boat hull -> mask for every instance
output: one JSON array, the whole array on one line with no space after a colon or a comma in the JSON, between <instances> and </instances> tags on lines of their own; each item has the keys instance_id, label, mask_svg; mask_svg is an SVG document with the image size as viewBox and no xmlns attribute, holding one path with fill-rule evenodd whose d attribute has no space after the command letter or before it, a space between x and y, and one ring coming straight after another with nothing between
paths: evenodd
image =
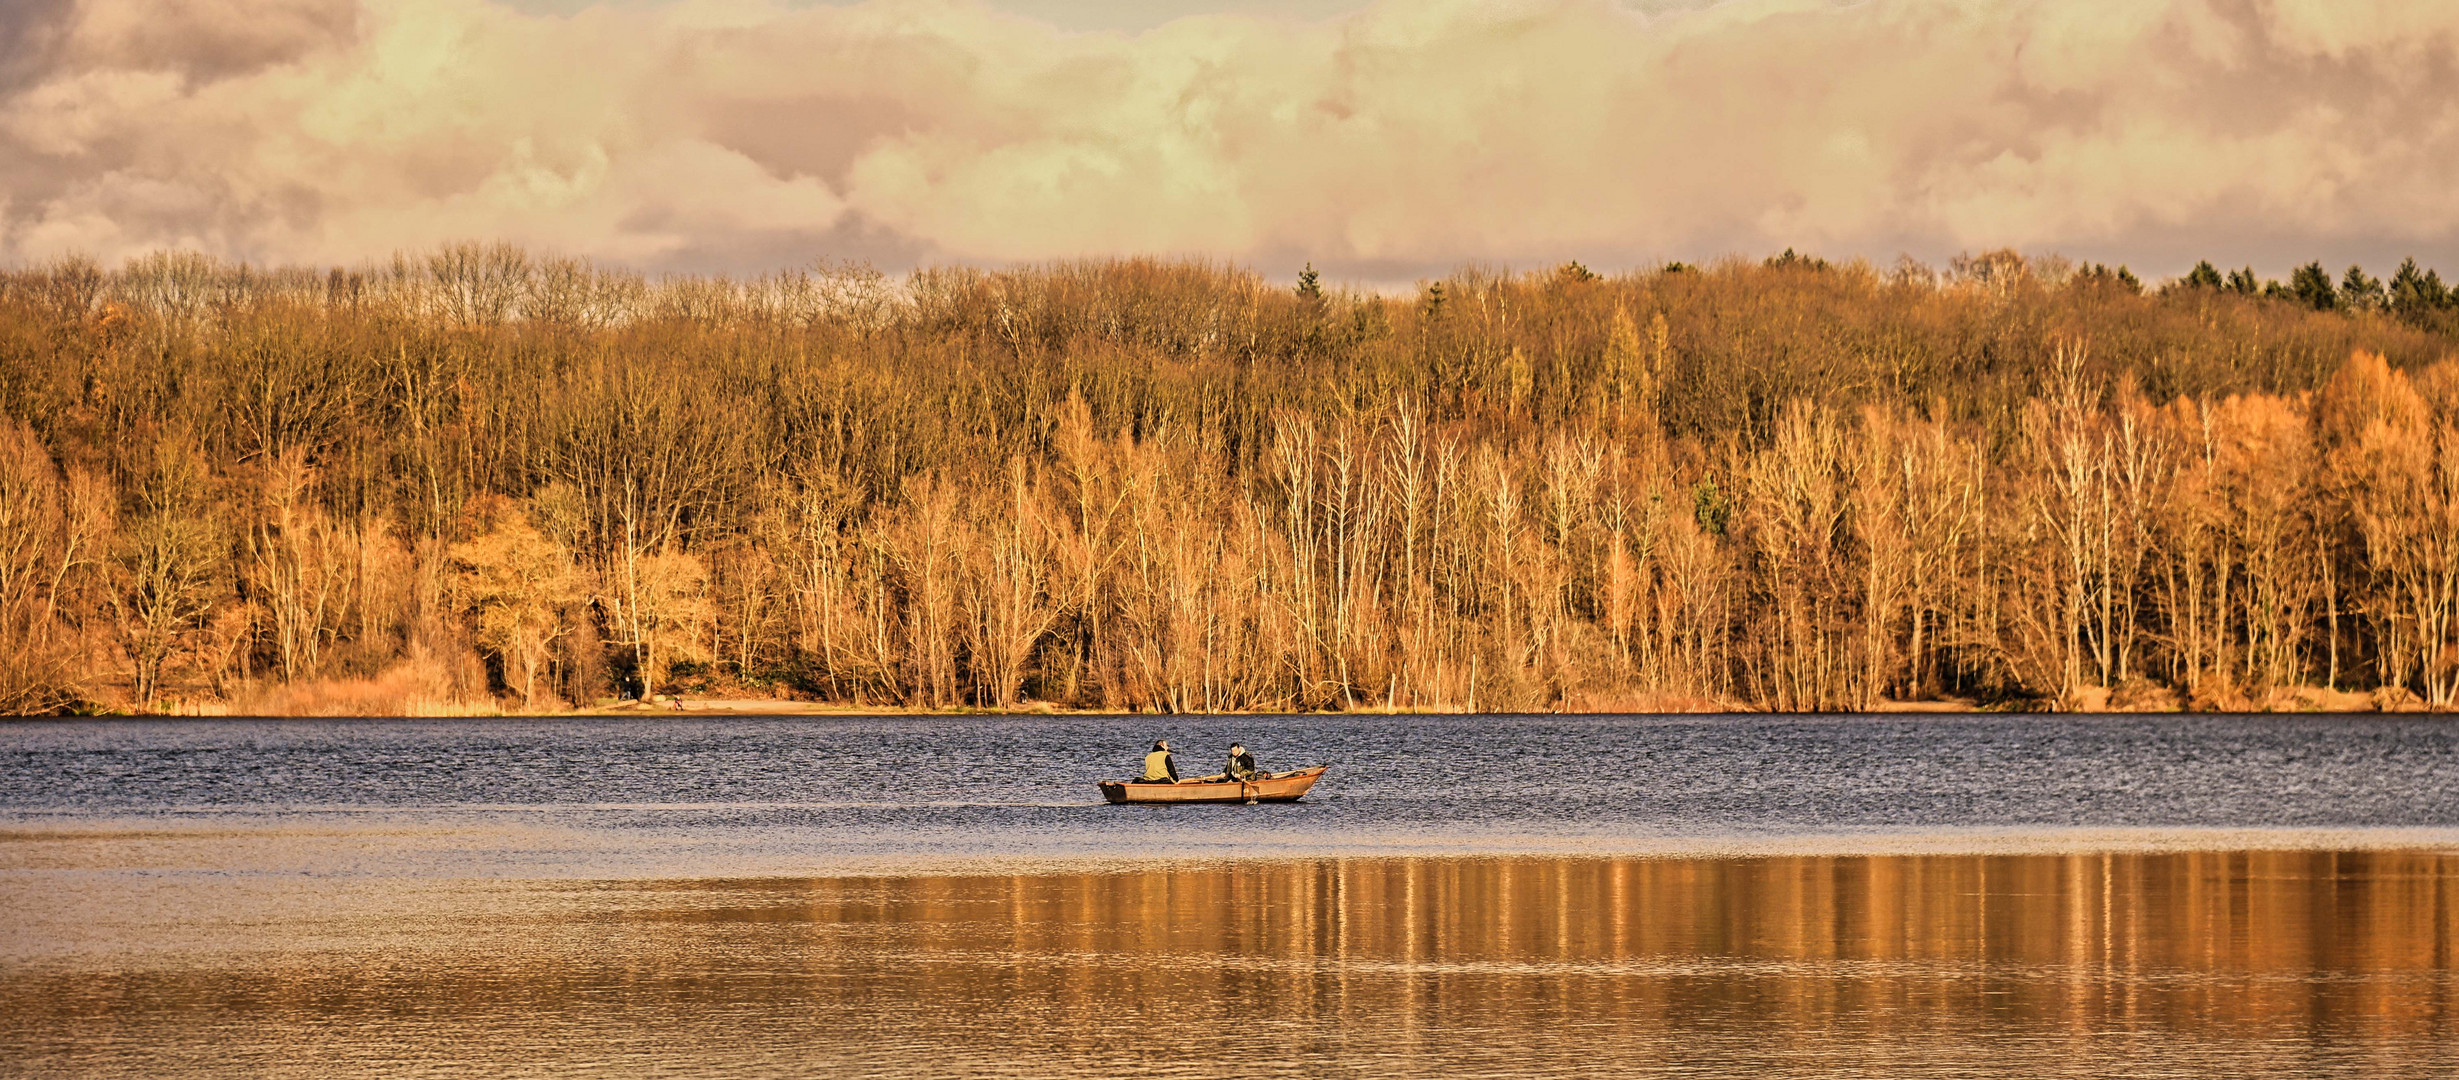
<instances>
[{"instance_id":1,"label":"boat hull","mask_svg":"<svg viewBox=\"0 0 2459 1080\"><path fill-rule=\"evenodd\" d=\"M1243 782L1235 781L1165 783L1102 781L1099 786L1106 800L1113 804L1177 804L1294 802L1302 798L1325 772L1326 766L1316 766Z\"/></svg>"}]
</instances>

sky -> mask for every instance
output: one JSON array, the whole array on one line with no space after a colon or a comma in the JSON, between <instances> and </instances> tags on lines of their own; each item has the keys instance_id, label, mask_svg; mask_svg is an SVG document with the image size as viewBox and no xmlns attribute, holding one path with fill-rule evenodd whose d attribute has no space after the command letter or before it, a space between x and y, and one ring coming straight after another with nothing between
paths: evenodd
<instances>
[{"instance_id":1,"label":"sky","mask_svg":"<svg viewBox=\"0 0 2459 1080\"><path fill-rule=\"evenodd\" d=\"M0 265L183 248L263 264L349 264L462 240L497 240L649 270L757 272L846 258L893 268L1127 255L1204 256L1285 276L1309 261L1335 280L1406 281L1472 262L1534 269L1574 258L1604 270L1795 250L1889 264L2007 247L2175 275L2202 258L2279 275L2309 260L2387 270L2402 257L2459 270L2459 2L2417 0L804 0L0 0Z\"/></svg>"}]
</instances>

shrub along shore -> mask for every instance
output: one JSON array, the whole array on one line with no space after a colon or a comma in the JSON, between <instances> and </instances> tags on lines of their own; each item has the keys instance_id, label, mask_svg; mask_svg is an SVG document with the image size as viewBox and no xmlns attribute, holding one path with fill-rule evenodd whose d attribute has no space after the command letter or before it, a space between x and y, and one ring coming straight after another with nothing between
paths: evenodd
<instances>
[{"instance_id":1,"label":"shrub along shore","mask_svg":"<svg viewBox=\"0 0 2459 1080\"><path fill-rule=\"evenodd\" d=\"M1199 262L1113 261L888 276L843 265L744 279L642 276L497 246L466 245L352 270L260 269L165 253L109 270L74 261L0 274L0 656L0 710L379 714L587 709L638 694L865 709L1470 710L1865 709L1935 701L1998 708L2450 708L2459 686L2459 312L2437 277L2408 266L2388 281L2308 267L2283 287L2209 269L2148 290L2126 271L1994 253L1935 270L1781 258L1625 273L1461 271L1402 296L1354 292Z\"/></svg>"}]
</instances>

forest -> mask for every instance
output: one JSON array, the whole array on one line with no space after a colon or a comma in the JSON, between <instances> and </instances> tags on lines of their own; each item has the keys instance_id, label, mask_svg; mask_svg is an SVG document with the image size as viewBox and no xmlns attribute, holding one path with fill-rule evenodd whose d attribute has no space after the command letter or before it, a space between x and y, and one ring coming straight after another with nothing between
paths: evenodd
<instances>
[{"instance_id":1,"label":"forest","mask_svg":"<svg viewBox=\"0 0 2459 1080\"><path fill-rule=\"evenodd\" d=\"M837 263L754 277L652 276L490 244L460 244L352 269L261 268L166 252L107 268L75 259L0 273L0 712L426 713L581 709L652 694L789 699L874 709L1335 710L1859 710L1935 701L2014 710L2450 709L2459 679L2459 297L2412 261L2387 280L2308 265L2283 284L2209 266L2149 287L2128 270L2000 251L1931 267L1780 257L1599 274L1575 263L1531 273L1470 266L1408 292L1347 289L1199 261L1121 260L887 274Z\"/></svg>"}]
</instances>

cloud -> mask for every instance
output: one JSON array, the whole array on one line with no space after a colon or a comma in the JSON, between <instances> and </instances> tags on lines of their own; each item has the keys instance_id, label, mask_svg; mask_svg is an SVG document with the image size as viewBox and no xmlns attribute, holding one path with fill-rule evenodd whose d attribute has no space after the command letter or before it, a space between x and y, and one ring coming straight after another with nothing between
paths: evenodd
<instances>
[{"instance_id":1,"label":"cloud","mask_svg":"<svg viewBox=\"0 0 2459 1080\"><path fill-rule=\"evenodd\" d=\"M342 263L464 238L499 238L646 267L757 269L824 256L996 262L1124 253L1184 253L1403 276L1471 259L1611 265L1793 247L1884 259L2009 245L2162 267L2205 254L2226 262L2459 255L2459 204L2446 180L2459 162L2459 8L2440 0L1651 0L1395 0L1324 20L1260 10L1184 17L1145 30L1076 32L967 0L880 0L832 8L737 0L612 5L546 15L490 0L30 0L0 13L0 260L187 247L258 261Z\"/></svg>"}]
</instances>

